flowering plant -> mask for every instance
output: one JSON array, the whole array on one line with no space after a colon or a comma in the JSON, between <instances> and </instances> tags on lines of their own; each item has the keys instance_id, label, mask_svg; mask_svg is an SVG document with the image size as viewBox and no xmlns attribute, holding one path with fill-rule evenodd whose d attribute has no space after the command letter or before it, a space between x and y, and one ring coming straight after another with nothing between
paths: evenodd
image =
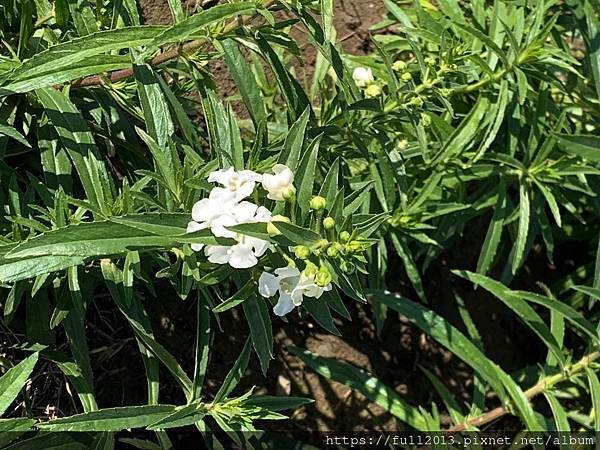
<instances>
[{"instance_id":1,"label":"flowering plant","mask_svg":"<svg viewBox=\"0 0 600 450\"><path fill-rule=\"evenodd\" d=\"M296 447L296 442L281 443L258 429L293 431L294 438L315 442L311 429L368 429L467 432L600 430L599 335L597 301L600 297L600 139L600 25L596 0L542 1L373 1L378 23L344 36L335 31L348 8L332 1L274 0L199 2L166 1L160 24L143 22L152 16L147 0L0 1L0 365L0 447L7 448L178 448L202 436L207 448ZM281 428L286 418L299 426Z\"/></svg>"}]
</instances>

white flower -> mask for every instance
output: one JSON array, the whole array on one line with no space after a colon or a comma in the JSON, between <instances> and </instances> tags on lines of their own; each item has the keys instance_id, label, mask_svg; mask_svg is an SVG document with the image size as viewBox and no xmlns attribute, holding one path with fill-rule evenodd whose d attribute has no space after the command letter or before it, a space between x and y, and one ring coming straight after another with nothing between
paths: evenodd
<instances>
[{"instance_id":1,"label":"white flower","mask_svg":"<svg viewBox=\"0 0 600 450\"><path fill-rule=\"evenodd\" d=\"M364 87L373 82L374 79L371 68L357 67L353 71L352 77L355 83L359 87Z\"/></svg>"},{"instance_id":2,"label":"white flower","mask_svg":"<svg viewBox=\"0 0 600 450\"><path fill-rule=\"evenodd\" d=\"M295 193L295 187L293 186L294 176L293 172L286 166L282 164L276 164L272 169L273 174L263 174L262 179L262 185L264 189L268 191L267 197L272 200L281 201L285 200L288 195Z\"/></svg>"},{"instance_id":3,"label":"white flower","mask_svg":"<svg viewBox=\"0 0 600 450\"><path fill-rule=\"evenodd\" d=\"M263 206L259 207L252 203L244 201L238 204L235 204L231 210L223 214L212 221L211 230L214 236L232 238L237 242L233 246L211 245L206 246L205 250L205 254L210 262L221 264L228 264L235 268L248 268L257 264L258 258L264 254L270 246L269 242L254 237L243 235L227 229L227 227L245 223L268 222L271 220L271 212Z\"/></svg>"},{"instance_id":4,"label":"white flower","mask_svg":"<svg viewBox=\"0 0 600 450\"><path fill-rule=\"evenodd\" d=\"M258 288L259 292L262 296L267 298L275 295L279 291L279 299L273 310L276 315L283 316L292 311L297 306L302 304L304 296L318 298L320 298L323 293L332 289L331 284L321 287L316 284L313 276L309 276L305 272L301 272L295 267L288 266L274 270L275 275L267 272L263 272L260 277L258 283Z\"/></svg>"},{"instance_id":5,"label":"white flower","mask_svg":"<svg viewBox=\"0 0 600 450\"><path fill-rule=\"evenodd\" d=\"M208 182L216 182L222 185L222 188L218 187L212 189L211 195L226 201L230 199L234 201L239 201L251 195L254 189L256 182L260 182L262 178L260 174L247 170L235 171L233 166L226 170L220 170L209 173Z\"/></svg>"}]
</instances>

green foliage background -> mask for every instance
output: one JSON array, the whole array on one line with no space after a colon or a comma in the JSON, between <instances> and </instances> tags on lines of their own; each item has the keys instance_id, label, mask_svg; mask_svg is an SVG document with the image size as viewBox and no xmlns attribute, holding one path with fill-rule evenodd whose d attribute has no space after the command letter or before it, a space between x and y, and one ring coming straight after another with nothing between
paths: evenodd
<instances>
[{"instance_id":1,"label":"green foliage background","mask_svg":"<svg viewBox=\"0 0 600 450\"><path fill-rule=\"evenodd\" d=\"M189 243L215 243L210 233L184 234L193 204L209 192L208 172L231 166L264 172L278 162L295 169L298 191L294 222L280 229L288 243L314 245L318 236L307 202L317 193L327 199L327 212L339 226L370 242L367 252L343 270L337 259L330 261L337 288L320 302L307 302L301 309L329 332L338 333L333 316L349 320L348 301L368 302L378 333L400 314L474 370L472 403L460 404L433 374L428 374L444 405L414 405L371 375L347 364L297 348L289 349L322 376L345 383L396 417L399 429L440 430L442 413L450 415L452 430L475 429L487 410L500 404L528 430L600 430L600 386L597 375L600 280L600 137L600 6L596 0L473 1L401 2L383 0L389 12L371 32L375 51L363 57L343 53L333 23L333 1L230 1L193 14L175 0L169 2L175 23L169 26L142 25L136 0L1 0L0 5L0 230L0 300L3 328L26 334L26 360L2 362L5 371L0 381L0 415L8 411L41 358L58 366L79 396L81 414L42 422L28 412L0 420L1 445L30 438L30 448L41 448L30 430L91 431L83 438L56 433L57 444L111 449L115 432L127 428L154 429L160 446L169 448L167 429L193 424L215 446L205 418L243 445L256 419L287 419L280 412L298 407L311 399L231 395L255 352L265 373L274 352L269 302L256 295L254 277L211 264L190 249ZM487 357L480 334L457 295L465 334L432 309L435 299L426 294L427 269L446 252L461 251L461 236L476 219L487 224L476 267L452 267L456 286L467 283L494 294L547 347L547 358L525 378L506 372ZM86 336L86 312L98 291L105 289L131 326L147 374L148 405L98 405ZM140 291L153 294L155 278L166 278L183 301L196 302L197 330L195 372L189 375L154 336ZM217 315L237 307L249 321L250 337L215 398L204 398L202 387L212 349ZM581 243L574 270L553 286L540 285L537 292L518 291L510 285L525 269L534 248L542 248L551 263L555 246L565 242ZM311 86L304 87L294 75L302 50L288 33L291 26L300 28L318 54ZM159 366L164 366L186 396L186 405L161 404ZM223 98L211 72L211 61L224 61L238 89L234 97ZM353 82L352 73L357 66L371 68L382 94L371 96ZM385 273L407 278L411 289L392 294ZM244 111L236 113L231 101L244 103ZM245 229L262 237L263 229ZM547 402L531 402L540 393Z\"/></svg>"}]
</instances>

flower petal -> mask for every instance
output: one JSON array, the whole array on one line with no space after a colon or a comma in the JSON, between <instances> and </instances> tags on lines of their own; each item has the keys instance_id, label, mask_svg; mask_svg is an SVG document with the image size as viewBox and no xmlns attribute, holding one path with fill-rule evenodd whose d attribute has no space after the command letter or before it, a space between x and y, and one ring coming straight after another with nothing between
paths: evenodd
<instances>
[{"instance_id":1,"label":"flower petal","mask_svg":"<svg viewBox=\"0 0 600 450\"><path fill-rule=\"evenodd\" d=\"M278 292L279 285L277 277L270 273L263 271L258 281L258 290L261 296L266 298L274 296Z\"/></svg>"},{"instance_id":2,"label":"flower petal","mask_svg":"<svg viewBox=\"0 0 600 450\"><path fill-rule=\"evenodd\" d=\"M281 316L285 315L293 310L295 306L290 295L285 294L281 294L279 298L277 303L273 309L274 314Z\"/></svg>"},{"instance_id":3,"label":"flower petal","mask_svg":"<svg viewBox=\"0 0 600 450\"><path fill-rule=\"evenodd\" d=\"M229 263L231 267L243 269L252 267L256 265L258 261L252 250L252 247L246 244L240 243L230 247L230 254Z\"/></svg>"},{"instance_id":4,"label":"flower petal","mask_svg":"<svg viewBox=\"0 0 600 450\"><path fill-rule=\"evenodd\" d=\"M231 247L225 246L209 245L205 247L204 252L210 262L218 264L224 264L228 263L231 256L229 251Z\"/></svg>"}]
</instances>

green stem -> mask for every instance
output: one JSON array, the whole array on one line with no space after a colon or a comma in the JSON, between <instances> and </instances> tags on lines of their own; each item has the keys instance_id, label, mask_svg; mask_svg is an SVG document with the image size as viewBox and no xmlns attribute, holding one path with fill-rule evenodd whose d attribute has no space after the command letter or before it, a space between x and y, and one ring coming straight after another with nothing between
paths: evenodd
<instances>
[{"instance_id":1,"label":"green stem","mask_svg":"<svg viewBox=\"0 0 600 450\"><path fill-rule=\"evenodd\" d=\"M532 387L528 389L524 392L525 396L529 400L538 395L548 390L557 384L568 379L575 374L584 370L593 362L600 358L600 351L595 351L585 356L575 363L568 366L560 373L546 377ZM463 431L473 427L479 427L483 425L499 418L510 412L507 406L500 406L481 415L470 419L447 430L451 433Z\"/></svg>"}]
</instances>

